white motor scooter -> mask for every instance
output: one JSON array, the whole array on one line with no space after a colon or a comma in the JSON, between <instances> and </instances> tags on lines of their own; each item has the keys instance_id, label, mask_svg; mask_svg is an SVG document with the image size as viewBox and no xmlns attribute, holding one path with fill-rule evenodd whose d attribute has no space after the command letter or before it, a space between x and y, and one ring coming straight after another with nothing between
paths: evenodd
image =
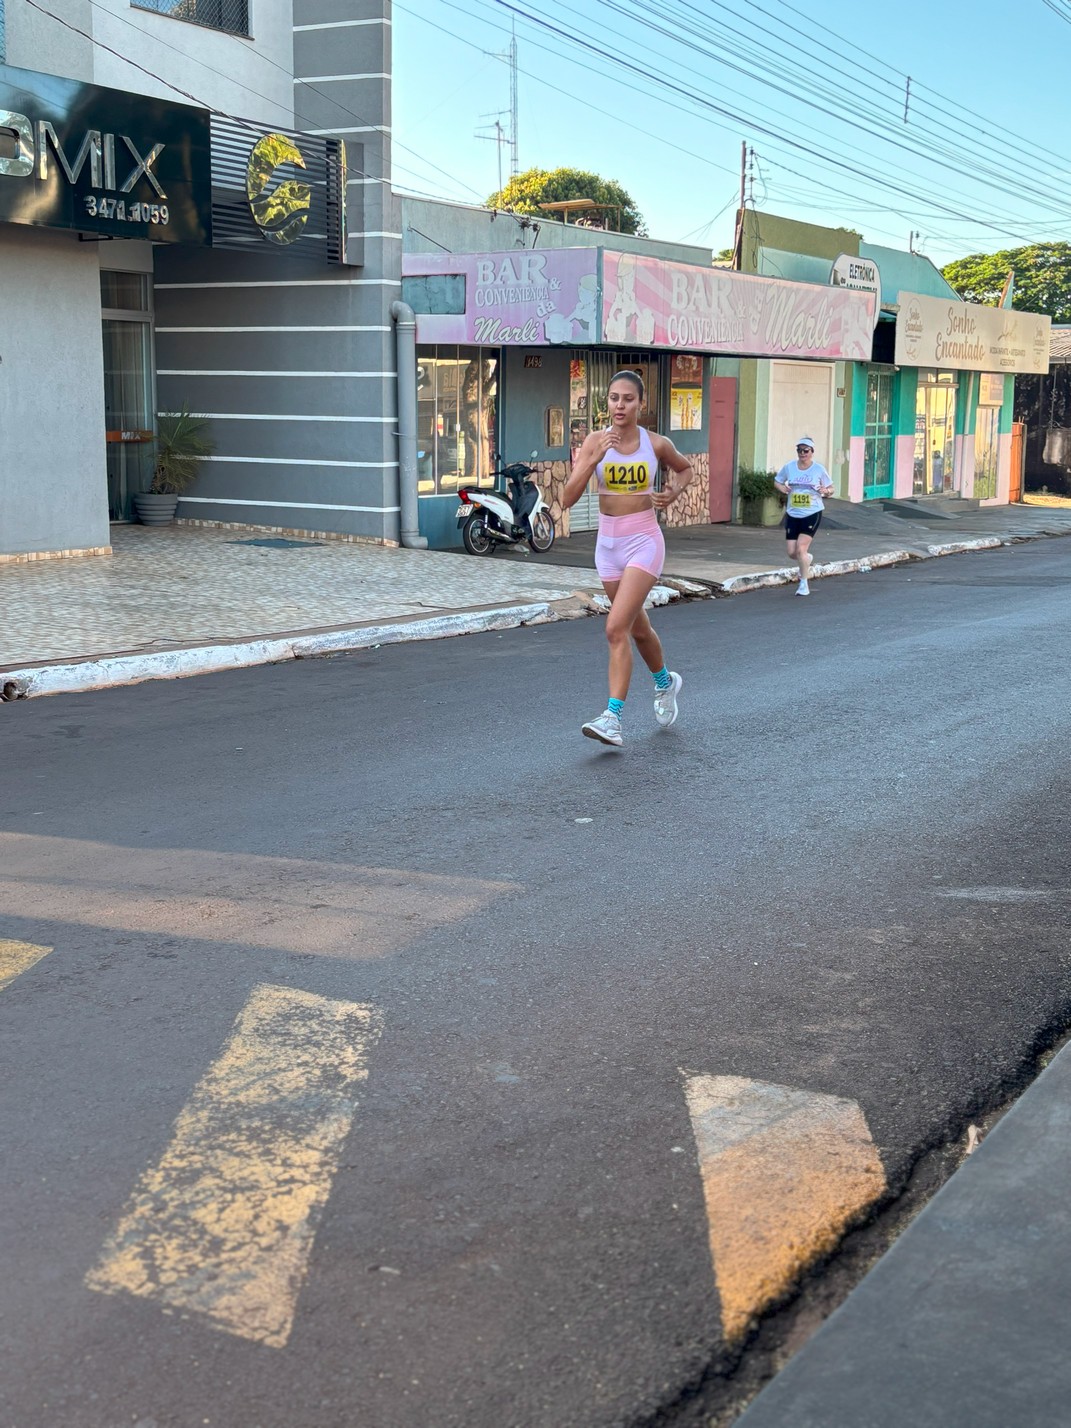
<instances>
[{"instance_id":1,"label":"white motor scooter","mask_svg":"<svg viewBox=\"0 0 1071 1428\"><path fill-rule=\"evenodd\" d=\"M499 545L514 545L525 541L536 553L546 553L553 545L555 534L552 518L537 486L531 478L535 469L519 462L496 470L494 478L504 477L508 483L508 491L462 487L458 493L460 503L457 511L464 547L472 555L488 555Z\"/></svg>"}]
</instances>

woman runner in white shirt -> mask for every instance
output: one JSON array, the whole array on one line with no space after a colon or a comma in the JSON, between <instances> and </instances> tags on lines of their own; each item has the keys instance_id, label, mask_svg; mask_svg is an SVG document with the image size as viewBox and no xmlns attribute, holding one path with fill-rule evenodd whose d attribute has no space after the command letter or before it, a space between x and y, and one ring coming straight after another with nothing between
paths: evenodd
<instances>
[{"instance_id":1,"label":"woman runner in white shirt","mask_svg":"<svg viewBox=\"0 0 1071 1428\"><path fill-rule=\"evenodd\" d=\"M788 557L798 562L800 579L796 595L809 596L808 578L812 563L810 546L820 524L824 504L823 497L832 496L834 488L829 474L821 464L814 461L814 444L812 438L804 436L796 444L796 461L783 465L775 479L776 489L787 497L785 524Z\"/></svg>"}]
</instances>

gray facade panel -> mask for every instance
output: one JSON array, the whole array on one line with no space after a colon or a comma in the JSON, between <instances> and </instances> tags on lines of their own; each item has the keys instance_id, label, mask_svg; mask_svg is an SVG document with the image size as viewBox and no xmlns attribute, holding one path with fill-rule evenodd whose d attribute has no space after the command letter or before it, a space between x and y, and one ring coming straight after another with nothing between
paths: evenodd
<instances>
[{"instance_id":1,"label":"gray facade panel","mask_svg":"<svg viewBox=\"0 0 1071 1428\"><path fill-rule=\"evenodd\" d=\"M216 469L201 476L189 492L192 497L226 500L252 500L266 502L283 502L348 506L387 507L397 504L395 472L388 468L316 468L300 462L256 465L238 463L212 462Z\"/></svg>"},{"instance_id":2,"label":"gray facade panel","mask_svg":"<svg viewBox=\"0 0 1071 1428\"><path fill-rule=\"evenodd\" d=\"M186 402L191 411L278 415L334 415L339 413L357 415L389 415L393 406L393 391L388 392L387 385L394 386L394 373L382 377L356 378L322 377L303 377L282 379L267 377L226 378L207 376L160 377L161 405L165 394Z\"/></svg>"},{"instance_id":3,"label":"gray facade panel","mask_svg":"<svg viewBox=\"0 0 1071 1428\"><path fill-rule=\"evenodd\" d=\"M382 68L383 45L378 26L342 26L336 28L296 32L294 36L295 75L301 76L338 75L378 75L384 72Z\"/></svg>"},{"instance_id":4,"label":"gray facade panel","mask_svg":"<svg viewBox=\"0 0 1071 1428\"><path fill-rule=\"evenodd\" d=\"M383 18L387 18L383 28L389 28L389 19L391 11L391 0L294 0L293 12L294 26ZM377 29L381 26L368 26Z\"/></svg>"},{"instance_id":5,"label":"gray facade panel","mask_svg":"<svg viewBox=\"0 0 1071 1428\"><path fill-rule=\"evenodd\" d=\"M380 130L390 122L390 79L332 76L381 76L390 72L390 25L340 23L388 17L390 0L295 0L294 24L332 27L294 33L295 76L313 81L293 86L297 127L335 132L345 139L351 177L378 181L348 186L350 229L357 234L346 255L364 266L337 268L278 252L157 254L156 308L159 406L166 411L183 404L212 415L216 449L181 512L188 517L397 539L398 503L395 342L390 306L400 293L400 241L371 235L400 232L398 207L389 187L389 137ZM307 374L388 373L388 378ZM370 506L372 511L327 510L332 506ZM353 276L390 282L347 283Z\"/></svg>"},{"instance_id":6,"label":"gray facade panel","mask_svg":"<svg viewBox=\"0 0 1071 1428\"><path fill-rule=\"evenodd\" d=\"M358 511L332 510L287 506L264 506L253 502L234 505L219 503L180 500L177 514L180 519L260 526L278 527L300 531L323 531L336 534L361 536L373 540L398 541L398 517Z\"/></svg>"},{"instance_id":7,"label":"gray facade panel","mask_svg":"<svg viewBox=\"0 0 1071 1428\"><path fill-rule=\"evenodd\" d=\"M243 372L279 368L285 371L352 371L385 370L394 365L394 349L391 333L354 334L348 333L304 333L291 331L269 333L159 334L157 344L158 367L165 369Z\"/></svg>"},{"instance_id":8,"label":"gray facade panel","mask_svg":"<svg viewBox=\"0 0 1071 1428\"><path fill-rule=\"evenodd\" d=\"M241 320L233 325L251 325L311 327L381 326L386 324L389 305L380 286L332 285L301 287L156 290L156 317L158 329L173 326L226 326L229 320L220 316L221 307L241 306ZM392 288L391 298L397 294Z\"/></svg>"},{"instance_id":9,"label":"gray facade panel","mask_svg":"<svg viewBox=\"0 0 1071 1428\"><path fill-rule=\"evenodd\" d=\"M312 85L294 84L295 120L300 128L337 132L345 139L353 128L368 129L367 133L353 136L366 143L384 122L382 117L387 80L337 81Z\"/></svg>"},{"instance_id":10,"label":"gray facade panel","mask_svg":"<svg viewBox=\"0 0 1071 1428\"><path fill-rule=\"evenodd\" d=\"M387 423L366 423L343 421L321 421L245 419L224 416L211 422L212 437L215 443L215 453L221 460L229 456L301 462L379 462L387 459L383 438Z\"/></svg>"}]
</instances>

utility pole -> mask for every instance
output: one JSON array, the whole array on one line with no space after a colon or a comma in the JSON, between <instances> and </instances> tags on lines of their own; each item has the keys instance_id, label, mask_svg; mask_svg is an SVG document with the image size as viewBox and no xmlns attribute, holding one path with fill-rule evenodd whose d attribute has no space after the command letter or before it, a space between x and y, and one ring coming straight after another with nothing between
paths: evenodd
<instances>
[{"instance_id":1,"label":"utility pole","mask_svg":"<svg viewBox=\"0 0 1071 1428\"><path fill-rule=\"evenodd\" d=\"M748 146L746 141L742 141L741 155L740 188L740 196L739 207L741 210L745 207L746 197L746 183Z\"/></svg>"}]
</instances>

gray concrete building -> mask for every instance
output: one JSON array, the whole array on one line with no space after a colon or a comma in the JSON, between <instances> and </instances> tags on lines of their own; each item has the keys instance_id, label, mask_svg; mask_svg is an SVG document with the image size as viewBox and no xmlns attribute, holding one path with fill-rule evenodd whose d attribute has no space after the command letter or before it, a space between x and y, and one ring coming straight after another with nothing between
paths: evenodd
<instances>
[{"instance_id":1,"label":"gray concrete building","mask_svg":"<svg viewBox=\"0 0 1071 1428\"><path fill-rule=\"evenodd\" d=\"M401 224L390 183L391 0L51 0L47 12L22 0L0 2L0 252L5 294L0 314L0 559L108 551L110 521L129 519L133 495L151 482L156 416L184 408L209 417L214 451L179 504L179 519L313 530L385 541L399 538L395 344L390 306L400 293Z\"/></svg>"}]
</instances>

